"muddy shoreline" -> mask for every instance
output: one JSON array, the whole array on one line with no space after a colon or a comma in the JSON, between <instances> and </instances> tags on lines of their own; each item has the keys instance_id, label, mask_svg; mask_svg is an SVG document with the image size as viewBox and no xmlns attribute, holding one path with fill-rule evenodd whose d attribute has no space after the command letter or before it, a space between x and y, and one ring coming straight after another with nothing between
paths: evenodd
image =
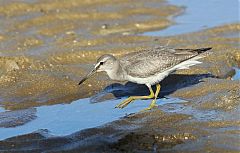
<instances>
[{"instance_id":1,"label":"muddy shoreline","mask_svg":"<svg viewBox=\"0 0 240 153\"><path fill-rule=\"evenodd\" d=\"M240 23L224 25L192 33L166 37L158 37L135 35L143 32L157 30L170 26L174 23L168 17L182 13L183 9L169 4L164 1L124 1L120 4L116 1L84 1L72 0L68 2L58 0L40 2L42 1L31 2L25 1L12 3L2 2L0 9L0 17L4 22L0 24L0 104L5 110L0 113L0 131L5 128L24 127L38 118L37 114L38 108L59 104L71 104L79 99L90 97L91 104L106 103L132 95L148 94L146 88L135 84L110 81L105 74L98 74L79 87L77 84L80 78L90 70L97 57L106 53L111 53L119 57L127 53L141 49L150 48L161 45L167 45L171 47L182 48L212 47L213 54L202 60L203 64L195 66L188 70L178 71L161 82L162 88L158 101L171 97L182 99L184 103L166 103L149 112L129 114L124 116L118 120L93 128L86 129L63 136L52 135L48 129L39 129L35 132L13 137L0 141L0 152L80 152L198 152L238 152L240 148L239 130L240 123L239 108L240 96L240 81L231 79L235 72L234 68L240 67L240 54L239 37Z\"/></svg>"}]
</instances>

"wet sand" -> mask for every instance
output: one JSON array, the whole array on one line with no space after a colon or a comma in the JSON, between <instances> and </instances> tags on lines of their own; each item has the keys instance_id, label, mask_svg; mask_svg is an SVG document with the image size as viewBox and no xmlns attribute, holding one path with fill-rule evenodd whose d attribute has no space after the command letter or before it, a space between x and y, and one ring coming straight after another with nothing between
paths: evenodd
<instances>
[{"instance_id":1,"label":"wet sand","mask_svg":"<svg viewBox=\"0 0 240 153\"><path fill-rule=\"evenodd\" d=\"M162 97L183 99L185 103L165 103L152 111L143 113L129 114L137 111L138 103L145 103L140 100L126 110L127 117L120 113L118 121L109 119L109 123L78 131L74 131L70 134L54 135L54 131L42 128L38 131L0 141L0 151L23 151L38 152L42 151L57 152L77 152L81 151L90 152L157 152L161 151L170 152L236 152L240 151L239 126L240 118L239 114L240 88L240 81L234 78L235 68L240 66L240 55L239 36L240 24L236 23L216 27L198 32L165 37L135 35L143 32L157 30L170 26L174 22L169 20L170 16L180 14L184 9L170 5L163 1L124 1L120 3L116 1L82 1L72 0L68 2L57 0L54 1L41 1L31 2L25 1L13 3L1 2L0 10L1 14L0 19L5 22L0 22L0 75L0 106L5 109L0 112L0 133L9 128L23 128L37 120L39 108L57 104L80 103L82 98L90 97L86 101L91 101L92 109L97 109L99 105L106 106L111 102L116 103L117 98L125 99L125 96L147 94L146 88L135 84L111 82L104 74L98 74L79 87L77 84L80 78L90 70L98 56L105 53L111 53L119 57L127 53L138 50L166 44L172 47L184 48L212 47L213 54L202 60L203 64L195 66L188 70L178 71L161 82L162 90L158 103L162 102ZM81 123L82 116L71 121ZM81 111L81 108L73 107L72 111ZM111 106L110 114L116 110ZM60 108L56 107L56 111Z\"/></svg>"},{"instance_id":2,"label":"wet sand","mask_svg":"<svg viewBox=\"0 0 240 153\"><path fill-rule=\"evenodd\" d=\"M94 2L84 1L72 0L67 2L63 1L37 1L33 3L27 2L20 2L12 3L2 2L0 9L2 22L1 25L0 43L1 57L1 77L0 81L1 85L0 102L5 109L13 110L27 108L35 106L49 105L59 103L67 103L77 99L91 96L101 89L107 84L111 83L104 77L102 81L92 79L90 84L81 87L77 86L77 82L89 69L95 61L98 56L104 53L112 53L119 55L135 50L148 44L149 38L135 36L130 34L138 33L142 31L165 28L172 23L166 18L181 11L181 9L174 6L167 5L164 1L153 1L149 2L141 1L122 1L121 3L116 1L98 1ZM94 90L90 85L97 84Z\"/></svg>"}]
</instances>

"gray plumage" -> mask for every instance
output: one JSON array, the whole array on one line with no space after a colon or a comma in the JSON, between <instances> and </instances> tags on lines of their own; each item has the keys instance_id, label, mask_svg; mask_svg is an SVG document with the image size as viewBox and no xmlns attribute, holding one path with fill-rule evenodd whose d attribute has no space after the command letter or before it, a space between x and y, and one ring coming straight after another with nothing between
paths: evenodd
<instances>
[{"instance_id":1,"label":"gray plumage","mask_svg":"<svg viewBox=\"0 0 240 153\"><path fill-rule=\"evenodd\" d=\"M206 51L212 48L188 49L174 49L162 47L152 49L147 50L143 50L136 52L130 53L119 59L118 59L112 55L108 54L103 55L98 59L94 69L79 82L79 85L92 75L97 72L105 71L111 79L121 81L127 81L134 82L140 84L145 84L149 88L150 96L131 96L122 102L117 105L116 108L123 108L133 101L139 99L149 99L154 98L151 103L149 107L143 110L149 110L156 106L156 100L160 91L161 85L158 83L170 74L179 69L185 69L197 64L202 63L197 60L203 57ZM156 84L156 92L154 93L151 86Z\"/></svg>"},{"instance_id":2,"label":"gray plumage","mask_svg":"<svg viewBox=\"0 0 240 153\"><path fill-rule=\"evenodd\" d=\"M209 50L211 48L197 49L175 49L169 48L159 47L149 50L144 50L137 52L131 53L127 55L120 59L120 62L123 68L127 73L129 75L133 77L137 77L144 78L151 76L168 69L180 63L196 56L205 51Z\"/></svg>"},{"instance_id":3,"label":"gray plumage","mask_svg":"<svg viewBox=\"0 0 240 153\"><path fill-rule=\"evenodd\" d=\"M196 60L205 57L201 54L212 48L188 49L175 49L163 47L157 47L157 48L141 50L141 51L130 53L126 55L119 59L118 59L112 55L108 54L103 55L99 57L95 66L96 71L105 71L111 79L121 81L129 81L141 84L152 85L160 81L171 73L179 69L183 69L193 65L202 63Z\"/></svg>"}]
</instances>

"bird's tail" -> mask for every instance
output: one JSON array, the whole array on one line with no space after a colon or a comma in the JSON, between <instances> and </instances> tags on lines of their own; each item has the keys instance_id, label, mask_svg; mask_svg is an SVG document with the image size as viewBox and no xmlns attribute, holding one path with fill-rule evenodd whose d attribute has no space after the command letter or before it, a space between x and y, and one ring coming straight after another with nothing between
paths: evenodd
<instances>
[{"instance_id":1,"label":"bird's tail","mask_svg":"<svg viewBox=\"0 0 240 153\"><path fill-rule=\"evenodd\" d=\"M191 66L202 63L201 61L197 61L202 58L203 58L213 52L208 52L206 51L213 49L211 48L200 48L198 49L188 49L188 51L193 53L196 54L192 57L184 61L178 65L178 69L187 69Z\"/></svg>"},{"instance_id":2,"label":"bird's tail","mask_svg":"<svg viewBox=\"0 0 240 153\"><path fill-rule=\"evenodd\" d=\"M196 60L197 62L197 60L205 57L211 54L213 52L208 51L212 49L211 47L207 48L202 48L194 49L189 52L192 52L196 54L196 55L189 59L193 60Z\"/></svg>"},{"instance_id":3,"label":"bird's tail","mask_svg":"<svg viewBox=\"0 0 240 153\"><path fill-rule=\"evenodd\" d=\"M208 48L201 48L192 50L191 52L198 52L196 53L201 54L207 51L213 49L210 47Z\"/></svg>"}]
</instances>

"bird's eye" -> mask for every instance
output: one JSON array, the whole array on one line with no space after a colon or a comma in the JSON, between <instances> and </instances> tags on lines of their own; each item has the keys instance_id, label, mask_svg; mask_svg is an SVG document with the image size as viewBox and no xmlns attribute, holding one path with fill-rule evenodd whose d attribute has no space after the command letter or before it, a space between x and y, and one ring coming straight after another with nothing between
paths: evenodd
<instances>
[{"instance_id":1,"label":"bird's eye","mask_svg":"<svg viewBox=\"0 0 240 153\"><path fill-rule=\"evenodd\" d=\"M104 63L105 62L100 62L100 65L103 65Z\"/></svg>"}]
</instances>

